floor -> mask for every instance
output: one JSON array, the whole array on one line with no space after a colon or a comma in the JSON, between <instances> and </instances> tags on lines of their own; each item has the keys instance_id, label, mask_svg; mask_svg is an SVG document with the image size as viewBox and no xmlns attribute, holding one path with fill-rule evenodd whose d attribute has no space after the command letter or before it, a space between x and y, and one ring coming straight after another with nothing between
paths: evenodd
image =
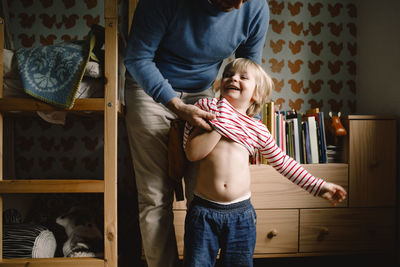
<instances>
[{"instance_id":1,"label":"floor","mask_svg":"<svg viewBox=\"0 0 400 267\"><path fill-rule=\"evenodd\" d=\"M270 266L277 267L290 266L294 266L321 267L332 266L345 267L349 266L358 267L391 267L400 266L399 260L392 256L393 257L378 255L372 255L364 254L362 255L352 255L344 256L346 255L330 256L311 257L293 258L286 258L264 259L255 259L254 263L254 267L259 267Z\"/></svg>"},{"instance_id":2,"label":"floor","mask_svg":"<svg viewBox=\"0 0 400 267\"><path fill-rule=\"evenodd\" d=\"M335 266L336 267L345 267L349 266L356 267L400 267L400 259L398 255L393 256L383 255L379 255L362 254L358 255L345 255L329 256L307 257L274 258L258 259L254 259L254 267L277 267L292 266L321 267ZM147 265L144 263L139 267L144 267ZM221 267L217 261L216 267Z\"/></svg>"}]
</instances>

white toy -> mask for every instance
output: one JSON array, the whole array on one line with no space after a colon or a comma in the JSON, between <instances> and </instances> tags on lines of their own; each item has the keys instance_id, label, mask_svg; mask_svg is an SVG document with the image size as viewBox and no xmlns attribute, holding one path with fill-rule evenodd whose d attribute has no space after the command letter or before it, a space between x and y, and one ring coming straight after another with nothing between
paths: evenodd
<instances>
[{"instance_id":1,"label":"white toy","mask_svg":"<svg viewBox=\"0 0 400 267\"><path fill-rule=\"evenodd\" d=\"M60 216L56 219L56 223L64 227L66 233L68 238L63 247L63 253L65 257L102 257L103 255L101 250L103 247L103 236L95 223L93 216L90 215L89 211L78 207L72 207L68 213Z\"/></svg>"}]
</instances>

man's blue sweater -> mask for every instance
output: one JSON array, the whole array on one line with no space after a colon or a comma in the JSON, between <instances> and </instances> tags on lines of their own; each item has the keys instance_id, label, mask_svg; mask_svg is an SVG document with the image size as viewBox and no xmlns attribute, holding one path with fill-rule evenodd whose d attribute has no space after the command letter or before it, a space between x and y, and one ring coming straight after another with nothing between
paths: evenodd
<instances>
[{"instance_id":1,"label":"man's blue sweater","mask_svg":"<svg viewBox=\"0 0 400 267\"><path fill-rule=\"evenodd\" d=\"M138 4L133 21L124 62L128 71L143 89L156 101L166 105L172 98L177 96L176 92L200 92L210 87L217 75L223 60L232 55L248 58L260 63L267 30L269 22L269 10L266 0L250 0L244 3L240 9L227 12L218 11L208 0L141 0Z\"/></svg>"}]
</instances>

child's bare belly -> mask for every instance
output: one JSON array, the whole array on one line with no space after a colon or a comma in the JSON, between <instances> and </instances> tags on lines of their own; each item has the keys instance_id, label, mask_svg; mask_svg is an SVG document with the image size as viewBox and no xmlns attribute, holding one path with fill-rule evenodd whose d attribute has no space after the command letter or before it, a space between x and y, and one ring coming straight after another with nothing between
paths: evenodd
<instances>
[{"instance_id":1,"label":"child's bare belly","mask_svg":"<svg viewBox=\"0 0 400 267\"><path fill-rule=\"evenodd\" d=\"M214 149L207 157L200 161L200 166L197 178L197 182L195 191L208 199L220 202L230 202L250 194L250 183L249 160L249 155L247 150L241 145L224 138L216 145Z\"/></svg>"}]
</instances>

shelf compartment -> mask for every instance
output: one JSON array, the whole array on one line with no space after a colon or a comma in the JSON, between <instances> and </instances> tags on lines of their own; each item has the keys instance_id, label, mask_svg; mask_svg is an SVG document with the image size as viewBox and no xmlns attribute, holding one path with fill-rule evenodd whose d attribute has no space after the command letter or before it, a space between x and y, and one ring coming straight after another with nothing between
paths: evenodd
<instances>
[{"instance_id":1,"label":"shelf compartment","mask_svg":"<svg viewBox=\"0 0 400 267\"><path fill-rule=\"evenodd\" d=\"M26 258L24 259L4 259L0 260L0 267L23 267L27 266L32 267L67 267L74 266L79 267L77 266L88 267L105 267L104 259L90 258L56 258L34 259Z\"/></svg>"},{"instance_id":2,"label":"shelf compartment","mask_svg":"<svg viewBox=\"0 0 400 267\"><path fill-rule=\"evenodd\" d=\"M52 180L0 180L0 194L26 193L104 193L104 180L56 180L50 179Z\"/></svg>"}]
</instances>

